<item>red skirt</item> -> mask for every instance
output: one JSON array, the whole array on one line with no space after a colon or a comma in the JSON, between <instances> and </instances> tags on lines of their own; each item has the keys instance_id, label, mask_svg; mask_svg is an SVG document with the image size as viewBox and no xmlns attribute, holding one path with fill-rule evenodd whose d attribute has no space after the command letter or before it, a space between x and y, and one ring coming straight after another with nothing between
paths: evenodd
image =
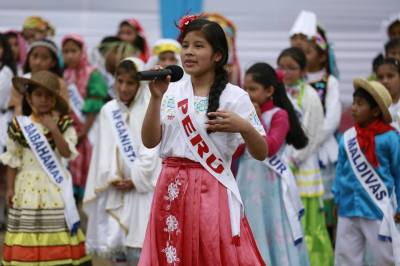
<instances>
[{"instance_id":1,"label":"red skirt","mask_svg":"<svg viewBox=\"0 0 400 266\"><path fill-rule=\"evenodd\" d=\"M242 219L241 226L240 241L233 241L231 232L229 208L226 188L222 185L198 163L187 159L177 158L167 158L163 163L163 167L155 190L149 222L139 264L141 266L177 265L192 266L216 266L220 265L239 266L254 266L265 265L259 252L250 228L245 218Z\"/></svg>"},{"instance_id":2,"label":"red skirt","mask_svg":"<svg viewBox=\"0 0 400 266\"><path fill-rule=\"evenodd\" d=\"M74 186L81 188L85 187L86 182L89 169L92 152L92 146L87 136L80 141L76 147L79 154L74 160L69 162L69 167L73 180ZM76 131L79 132L83 130L84 124L81 123L74 113L72 113L71 116L73 118Z\"/></svg>"}]
</instances>

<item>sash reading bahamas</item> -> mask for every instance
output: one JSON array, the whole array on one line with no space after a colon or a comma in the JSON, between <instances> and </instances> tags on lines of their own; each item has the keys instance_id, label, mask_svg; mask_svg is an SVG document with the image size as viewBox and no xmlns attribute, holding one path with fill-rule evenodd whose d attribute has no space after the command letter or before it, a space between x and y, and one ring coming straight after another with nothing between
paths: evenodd
<instances>
[{"instance_id":1,"label":"sash reading bahamas","mask_svg":"<svg viewBox=\"0 0 400 266\"><path fill-rule=\"evenodd\" d=\"M370 194L374 195L375 199L379 201L383 199L388 196L386 188L382 186L381 181L379 176L377 176L375 171L371 171L366 162L361 159L361 151L357 147L356 136L347 140L347 144L350 154L350 158L355 166L357 173L364 181L370 193Z\"/></svg>"},{"instance_id":2,"label":"sash reading bahamas","mask_svg":"<svg viewBox=\"0 0 400 266\"><path fill-rule=\"evenodd\" d=\"M29 138L29 142L34 146L36 152L43 164L46 169L52 176L54 180L57 184L61 184L63 182L64 178L61 172L58 167L57 163L49 147L42 139L40 133L35 125L31 123L25 126L24 125L24 129L27 133L27 137Z\"/></svg>"},{"instance_id":3,"label":"sash reading bahamas","mask_svg":"<svg viewBox=\"0 0 400 266\"><path fill-rule=\"evenodd\" d=\"M49 177L51 181L61 189L64 203L64 214L66 222L71 234L75 234L79 228L80 218L74 201L73 200L72 179L67 176L63 176L67 173L63 172L63 168L47 140L45 137L28 117L24 116L17 116L16 118L21 128L22 132L30 147L43 169Z\"/></svg>"}]
</instances>

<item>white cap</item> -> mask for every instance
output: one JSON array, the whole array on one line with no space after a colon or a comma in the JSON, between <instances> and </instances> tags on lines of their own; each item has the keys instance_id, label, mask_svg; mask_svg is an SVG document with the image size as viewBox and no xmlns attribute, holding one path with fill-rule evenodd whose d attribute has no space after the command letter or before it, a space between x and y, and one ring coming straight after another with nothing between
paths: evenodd
<instances>
[{"instance_id":1,"label":"white cap","mask_svg":"<svg viewBox=\"0 0 400 266\"><path fill-rule=\"evenodd\" d=\"M389 40L388 33L388 28L397 21L400 21L400 13L396 14L394 14L390 16L390 17L383 21L381 25L381 29L383 40L385 40L385 42Z\"/></svg>"},{"instance_id":2,"label":"white cap","mask_svg":"<svg viewBox=\"0 0 400 266\"><path fill-rule=\"evenodd\" d=\"M295 22L292 27L290 31L290 37L296 34L302 34L310 38L311 38L317 34L317 17L315 13L310 11L302 10L297 17Z\"/></svg>"}]
</instances>

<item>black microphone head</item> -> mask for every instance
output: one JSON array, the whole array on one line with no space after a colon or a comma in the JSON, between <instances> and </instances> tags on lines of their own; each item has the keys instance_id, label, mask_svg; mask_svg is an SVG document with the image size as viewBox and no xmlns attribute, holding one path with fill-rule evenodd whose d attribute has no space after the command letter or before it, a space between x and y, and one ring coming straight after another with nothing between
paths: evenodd
<instances>
[{"instance_id":1,"label":"black microphone head","mask_svg":"<svg viewBox=\"0 0 400 266\"><path fill-rule=\"evenodd\" d=\"M183 77L184 73L183 69L180 66L176 65L170 65L165 68L168 69L171 71L170 77L171 75L171 82L175 82L178 81Z\"/></svg>"}]
</instances>

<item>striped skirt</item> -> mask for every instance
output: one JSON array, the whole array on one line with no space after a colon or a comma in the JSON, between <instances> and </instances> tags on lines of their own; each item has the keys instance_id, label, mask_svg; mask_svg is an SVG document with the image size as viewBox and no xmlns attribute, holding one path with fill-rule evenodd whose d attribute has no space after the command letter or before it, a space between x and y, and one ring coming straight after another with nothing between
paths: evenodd
<instances>
[{"instance_id":1,"label":"striped skirt","mask_svg":"<svg viewBox=\"0 0 400 266\"><path fill-rule=\"evenodd\" d=\"M85 254L85 237L79 229L75 235L71 236L66 225L64 215L64 209L13 209L9 209L7 228L4 243L2 265L28 265L32 266L79 265L91 265L91 258Z\"/></svg>"}]
</instances>

